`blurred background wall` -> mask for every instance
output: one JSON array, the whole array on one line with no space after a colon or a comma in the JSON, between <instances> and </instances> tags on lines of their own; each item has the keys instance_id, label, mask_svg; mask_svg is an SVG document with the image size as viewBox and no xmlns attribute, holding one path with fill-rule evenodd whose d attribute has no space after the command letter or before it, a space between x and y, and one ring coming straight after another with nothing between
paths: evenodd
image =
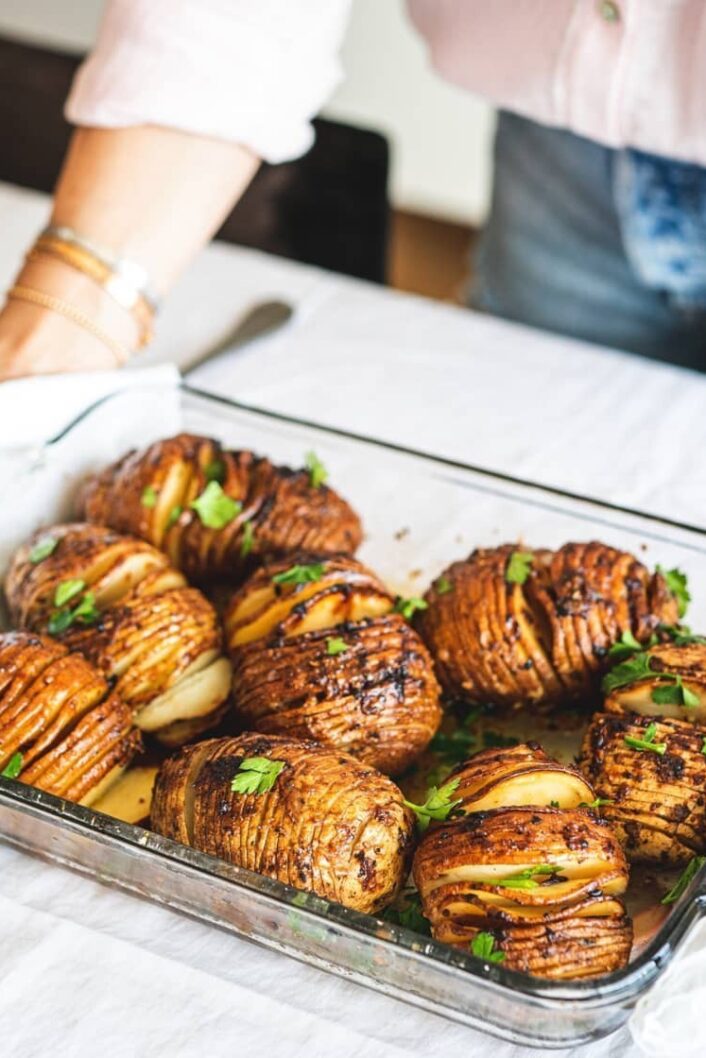
<instances>
[{"instance_id":1,"label":"blurred background wall","mask_svg":"<svg viewBox=\"0 0 706 1058\"><path fill-rule=\"evenodd\" d=\"M327 117L380 130L390 139L392 153L390 196L394 211L390 255L390 279L394 286L455 300L466 266L468 247L487 210L491 175L490 150L493 122L492 113L486 104L442 82L428 66L424 46L406 18L404 0L355 0L342 55L347 77L323 112ZM0 34L85 51L94 38L104 0L0 0Z\"/></svg>"}]
</instances>

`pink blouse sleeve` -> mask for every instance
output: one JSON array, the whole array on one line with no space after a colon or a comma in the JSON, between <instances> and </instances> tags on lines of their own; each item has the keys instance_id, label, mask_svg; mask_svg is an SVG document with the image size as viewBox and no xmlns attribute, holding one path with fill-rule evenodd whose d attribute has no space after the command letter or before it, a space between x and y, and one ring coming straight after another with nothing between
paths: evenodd
<instances>
[{"instance_id":1,"label":"pink blouse sleeve","mask_svg":"<svg viewBox=\"0 0 706 1058\"><path fill-rule=\"evenodd\" d=\"M310 122L342 77L338 51L352 0L108 0L95 48L77 74L66 107L67 119L73 124L109 128L154 124L233 141L248 147L259 157L274 163L297 157L311 145L313 134Z\"/></svg>"}]
</instances>

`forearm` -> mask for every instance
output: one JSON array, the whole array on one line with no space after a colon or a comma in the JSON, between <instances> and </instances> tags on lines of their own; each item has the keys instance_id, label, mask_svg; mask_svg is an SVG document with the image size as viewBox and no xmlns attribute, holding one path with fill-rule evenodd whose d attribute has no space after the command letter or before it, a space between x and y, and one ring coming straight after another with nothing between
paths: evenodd
<instances>
[{"instance_id":1,"label":"forearm","mask_svg":"<svg viewBox=\"0 0 706 1058\"><path fill-rule=\"evenodd\" d=\"M182 269L214 234L255 173L258 161L250 151L236 144L159 127L149 126L114 130L80 128L75 134L56 190L52 223L68 226L86 238L142 265L158 292L165 295ZM0 315L0 379L40 371L88 369L114 366L110 353L97 338L49 310L11 300ZM46 257L25 263L16 282L70 302L128 349L135 349L138 337L136 321L93 281L62 262Z\"/></svg>"}]
</instances>

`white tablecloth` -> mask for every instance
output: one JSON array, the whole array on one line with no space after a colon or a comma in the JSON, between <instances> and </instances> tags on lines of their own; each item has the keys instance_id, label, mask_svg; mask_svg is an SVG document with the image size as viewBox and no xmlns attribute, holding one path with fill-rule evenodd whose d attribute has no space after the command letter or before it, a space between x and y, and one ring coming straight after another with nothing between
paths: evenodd
<instances>
[{"instance_id":1,"label":"white tablecloth","mask_svg":"<svg viewBox=\"0 0 706 1058\"><path fill-rule=\"evenodd\" d=\"M180 284L163 315L158 342L143 362L184 361L219 337L250 304L275 295L297 305L296 318L283 332L198 370L194 383L257 404L654 512L684 522L706 526L706 377L529 331L244 250L215 245L203 254ZM8 1054L80 1058L99 1047L103 1056L230 1056L234 1053L381 1058L403 1055L528 1058L533 1052L499 1042L354 986L0 846L0 917L4 952L0 967L0 1037ZM0 185L0 289L8 284L21 253L47 215L45 198ZM579 1051L582 1058L642 1055L626 1031ZM683 1036L671 1040L682 1057L700 1033L690 1033L682 1011ZM18 384L11 403L36 408L36 399ZM642 1018L641 1040L657 1042L648 1008ZM62 387L60 404L68 421L77 409ZM692 972L689 986L706 985Z\"/></svg>"}]
</instances>

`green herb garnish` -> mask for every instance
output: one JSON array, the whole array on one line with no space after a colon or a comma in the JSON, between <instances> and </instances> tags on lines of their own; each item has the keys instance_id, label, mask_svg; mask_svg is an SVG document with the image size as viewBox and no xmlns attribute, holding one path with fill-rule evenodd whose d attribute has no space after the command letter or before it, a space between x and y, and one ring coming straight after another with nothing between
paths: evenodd
<instances>
[{"instance_id":1,"label":"green herb garnish","mask_svg":"<svg viewBox=\"0 0 706 1058\"><path fill-rule=\"evenodd\" d=\"M609 692L621 687L629 685L635 682L655 675L652 665L652 656L645 652L641 652L617 665L603 677L602 686L604 691Z\"/></svg>"},{"instance_id":2,"label":"green herb garnish","mask_svg":"<svg viewBox=\"0 0 706 1058\"><path fill-rule=\"evenodd\" d=\"M505 573L505 578L507 582L521 585L525 583L531 572L531 566L534 558L533 553L524 551L516 551L510 556Z\"/></svg>"},{"instance_id":3,"label":"green herb garnish","mask_svg":"<svg viewBox=\"0 0 706 1058\"><path fill-rule=\"evenodd\" d=\"M225 481L226 469L224 462L219 459L214 459L208 463L204 469L204 475L208 483L214 481L221 484Z\"/></svg>"},{"instance_id":4,"label":"green herb garnish","mask_svg":"<svg viewBox=\"0 0 706 1058\"><path fill-rule=\"evenodd\" d=\"M412 597L408 598L398 597L394 607L395 612L402 614L407 620L411 620L416 611L422 611L427 609L428 605L424 599L417 597Z\"/></svg>"},{"instance_id":5,"label":"green herb garnish","mask_svg":"<svg viewBox=\"0 0 706 1058\"><path fill-rule=\"evenodd\" d=\"M179 505L175 505L169 513L167 521L167 526L168 528L174 525L178 520L183 512L183 507Z\"/></svg>"},{"instance_id":6,"label":"green herb garnish","mask_svg":"<svg viewBox=\"0 0 706 1058\"><path fill-rule=\"evenodd\" d=\"M706 644L706 636L692 633L691 628L685 624L671 625L665 625L661 624L658 629L669 636L676 646L683 646L693 644Z\"/></svg>"},{"instance_id":7,"label":"green herb garnish","mask_svg":"<svg viewBox=\"0 0 706 1058\"><path fill-rule=\"evenodd\" d=\"M677 568L666 570L658 564L655 570L664 577L668 588L677 601L678 613L679 619L684 616L691 600L691 596L688 587L688 580L687 575Z\"/></svg>"},{"instance_id":8,"label":"green herb garnish","mask_svg":"<svg viewBox=\"0 0 706 1058\"><path fill-rule=\"evenodd\" d=\"M657 729L657 726L655 722L649 724L644 733L644 737L640 738L631 736L625 736L624 743L627 747L641 751L651 751L663 756L667 748L665 743L657 743L654 741Z\"/></svg>"},{"instance_id":9,"label":"green herb garnish","mask_svg":"<svg viewBox=\"0 0 706 1058\"><path fill-rule=\"evenodd\" d=\"M643 651L643 646L635 637L631 631L627 630L622 633L619 641L613 644L608 651L608 657L618 661L633 655L635 653Z\"/></svg>"},{"instance_id":10,"label":"green herb garnish","mask_svg":"<svg viewBox=\"0 0 706 1058\"><path fill-rule=\"evenodd\" d=\"M494 730L486 730L483 734L483 742L484 748L510 748L519 744L519 739L512 736L507 736Z\"/></svg>"},{"instance_id":11,"label":"green herb garnish","mask_svg":"<svg viewBox=\"0 0 706 1058\"><path fill-rule=\"evenodd\" d=\"M671 681L653 689L650 699L656 704L668 704L679 705L689 708L699 707L700 701L699 697L685 686L681 676L675 675L660 674L660 678Z\"/></svg>"},{"instance_id":12,"label":"green herb garnish","mask_svg":"<svg viewBox=\"0 0 706 1058\"><path fill-rule=\"evenodd\" d=\"M560 867L552 864L541 864L526 868L516 874L497 880L493 884L504 888L515 889L532 889L537 887L541 883L535 880L536 875L546 876L552 876L556 874L560 871Z\"/></svg>"},{"instance_id":13,"label":"green herb garnish","mask_svg":"<svg viewBox=\"0 0 706 1058\"><path fill-rule=\"evenodd\" d=\"M432 820L441 821L446 820L454 809L462 803L461 799L452 800L452 796L459 784L460 778L451 780L440 787L433 786L428 790L425 802L421 806L405 800L404 804L415 813L419 830L424 833Z\"/></svg>"},{"instance_id":14,"label":"green herb garnish","mask_svg":"<svg viewBox=\"0 0 706 1058\"><path fill-rule=\"evenodd\" d=\"M477 722L482 712L481 707L471 710L464 719L461 725L448 734L444 732L438 732L433 738L429 746L430 750L443 758L450 765L458 764L468 759L477 747L478 738L477 733L471 731L471 727Z\"/></svg>"},{"instance_id":15,"label":"green herb garnish","mask_svg":"<svg viewBox=\"0 0 706 1058\"><path fill-rule=\"evenodd\" d=\"M551 800L549 804L549 807L557 809L561 808L560 807L560 802L557 800Z\"/></svg>"},{"instance_id":16,"label":"green herb garnish","mask_svg":"<svg viewBox=\"0 0 706 1058\"><path fill-rule=\"evenodd\" d=\"M142 506L146 508L155 508L158 498L158 493L152 485L148 485L142 490L140 501Z\"/></svg>"},{"instance_id":17,"label":"green herb garnish","mask_svg":"<svg viewBox=\"0 0 706 1058\"><path fill-rule=\"evenodd\" d=\"M3 778L16 779L21 773L24 758L22 753L18 751L19 752L14 753L0 774Z\"/></svg>"},{"instance_id":18,"label":"green herb garnish","mask_svg":"<svg viewBox=\"0 0 706 1058\"><path fill-rule=\"evenodd\" d=\"M100 614L95 604L95 597L93 592L85 592L75 607L65 605L51 614L47 625L47 629L50 635L60 635L76 622L83 624L92 624L99 618ZM75 599L76 591L67 597ZM73 583L79 583L83 586L83 581ZM59 594L57 589L55 600Z\"/></svg>"},{"instance_id":19,"label":"green herb garnish","mask_svg":"<svg viewBox=\"0 0 706 1058\"><path fill-rule=\"evenodd\" d=\"M53 601L55 607L62 607L85 589L86 585L85 581L81 579L69 579L58 584L55 590Z\"/></svg>"},{"instance_id":20,"label":"green herb garnish","mask_svg":"<svg viewBox=\"0 0 706 1058\"><path fill-rule=\"evenodd\" d=\"M494 935L488 932L483 931L476 934L471 943L471 951L474 956L493 963L502 963L505 959L505 953L495 948L496 941Z\"/></svg>"},{"instance_id":21,"label":"green herb garnish","mask_svg":"<svg viewBox=\"0 0 706 1058\"><path fill-rule=\"evenodd\" d=\"M688 864L675 884L661 900L661 904L666 905L676 902L682 896L704 864L706 864L706 856L695 856Z\"/></svg>"},{"instance_id":22,"label":"green herb garnish","mask_svg":"<svg viewBox=\"0 0 706 1058\"><path fill-rule=\"evenodd\" d=\"M327 654L331 656L336 656L345 652L348 650L348 646L343 638L339 637L328 637L326 640L326 644Z\"/></svg>"},{"instance_id":23,"label":"green herb garnish","mask_svg":"<svg viewBox=\"0 0 706 1058\"><path fill-rule=\"evenodd\" d=\"M605 805L613 804L614 800L597 797L591 802L580 802L578 807L593 809L599 808Z\"/></svg>"},{"instance_id":24,"label":"green herb garnish","mask_svg":"<svg viewBox=\"0 0 706 1058\"><path fill-rule=\"evenodd\" d=\"M420 899L418 893L412 892L406 896L407 904L401 909L389 906L382 915L385 920L404 927L424 936L430 936L431 932L429 922L422 912Z\"/></svg>"},{"instance_id":25,"label":"green herb garnish","mask_svg":"<svg viewBox=\"0 0 706 1058\"><path fill-rule=\"evenodd\" d=\"M254 546L255 538L254 529L251 521L246 521L243 525L243 530L240 551L240 556L243 558L247 557L252 551Z\"/></svg>"},{"instance_id":26,"label":"green herb garnish","mask_svg":"<svg viewBox=\"0 0 706 1058\"><path fill-rule=\"evenodd\" d=\"M284 761L273 760L263 757L245 758L241 763L238 770L231 783L231 791L242 794L261 794L272 789L277 778L286 765Z\"/></svg>"},{"instance_id":27,"label":"green herb garnish","mask_svg":"<svg viewBox=\"0 0 706 1058\"><path fill-rule=\"evenodd\" d=\"M305 457L305 465L309 473L310 484L312 488L318 489L329 477L327 470L314 451L308 451Z\"/></svg>"},{"instance_id":28,"label":"green herb garnish","mask_svg":"<svg viewBox=\"0 0 706 1058\"><path fill-rule=\"evenodd\" d=\"M453 590L453 585L450 579L446 576L442 575L434 582L434 586L438 594L441 595L448 593Z\"/></svg>"},{"instance_id":29,"label":"green herb garnish","mask_svg":"<svg viewBox=\"0 0 706 1058\"><path fill-rule=\"evenodd\" d=\"M702 755L706 756L706 737L704 737L701 750Z\"/></svg>"},{"instance_id":30,"label":"green herb garnish","mask_svg":"<svg viewBox=\"0 0 706 1058\"><path fill-rule=\"evenodd\" d=\"M242 510L242 503L229 497L217 481L211 480L200 495L190 503L190 507L195 510L202 524L208 528L219 530L229 525Z\"/></svg>"},{"instance_id":31,"label":"green herb garnish","mask_svg":"<svg viewBox=\"0 0 706 1058\"><path fill-rule=\"evenodd\" d=\"M273 583L281 585L297 585L316 582L320 580L324 574L325 568L324 563L317 563L308 565L295 565L271 578Z\"/></svg>"},{"instance_id":32,"label":"green herb garnish","mask_svg":"<svg viewBox=\"0 0 706 1058\"><path fill-rule=\"evenodd\" d=\"M49 535L41 537L33 547L29 554L29 562L36 565L51 555L57 547L59 540Z\"/></svg>"}]
</instances>

